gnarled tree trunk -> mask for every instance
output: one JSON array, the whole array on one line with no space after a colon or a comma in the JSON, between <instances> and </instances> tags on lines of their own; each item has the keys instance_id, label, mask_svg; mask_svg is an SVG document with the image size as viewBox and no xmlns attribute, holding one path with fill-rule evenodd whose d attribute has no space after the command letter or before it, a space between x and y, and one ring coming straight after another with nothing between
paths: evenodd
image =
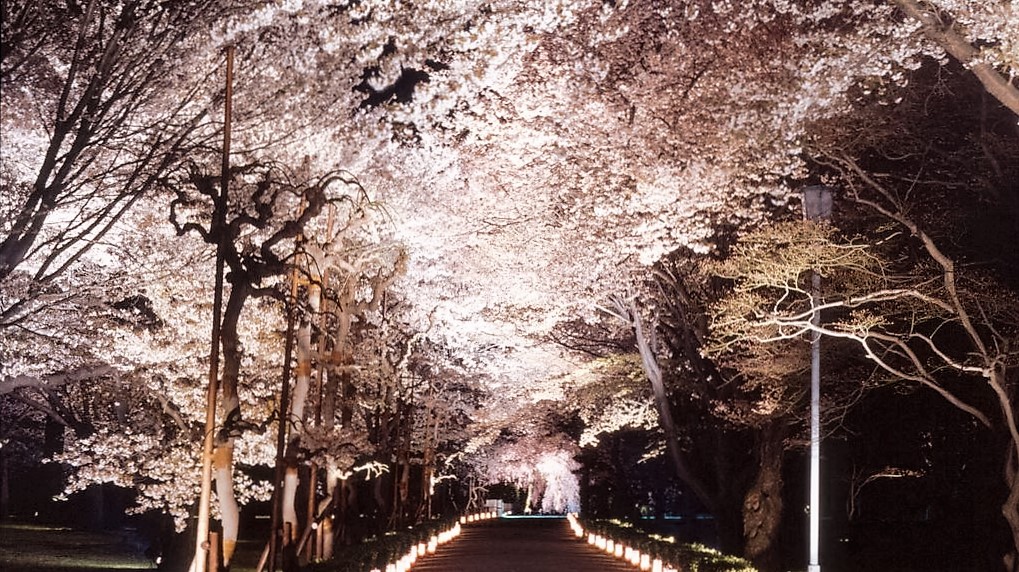
<instances>
[{"instance_id":1,"label":"gnarled tree trunk","mask_svg":"<svg viewBox=\"0 0 1019 572\"><path fill-rule=\"evenodd\" d=\"M297 458L305 421L305 408L310 387L312 365L311 361L311 321L305 318L302 322L297 334L297 344L295 378L290 411L287 420L290 426L289 449L285 469L282 499L282 513L284 528L289 523L292 538L284 539L285 543L294 542L301 536L296 507L296 498L299 481L299 464ZM308 292L309 305L314 313L319 310L319 287L310 284Z\"/></svg>"},{"instance_id":2,"label":"gnarled tree trunk","mask_svg":"<svg viewBox=\"0 0 1019 572\"><path fill-rule=\"evenodd\" d=\"M234 493L233 466L234 440L242 433L244 425L242 418L238 390L239 373L242 354L238 334L238 326L242 309L250 293L247 276L234 274L230 294L224 311L221 332L221 341L223 349L223 369L221 386L223 395L222 404L225 415L223 425L217 436L214 457L214 475L222 525L222 558L225 566L229 566L238 540L239 524L239 507Z\"/></svg>"},{"instance_id":3,"label":"gnarled tree trunk","mask_svg":"<svg viewBox=\"0 0 1019 572\"><path fill-rule=\"evenodd\" d=\"M763 572L771 572L779 569L780 561L778 551L777 540L783 509L782 488L783 484L782 473L784 450L785 424L782 420L771 420L758 432L756 445L758 465L758 471L753 484L746 494L743 507L744 545L744 555L754 563L757 568Z\"/></svg>"}]
</instances>

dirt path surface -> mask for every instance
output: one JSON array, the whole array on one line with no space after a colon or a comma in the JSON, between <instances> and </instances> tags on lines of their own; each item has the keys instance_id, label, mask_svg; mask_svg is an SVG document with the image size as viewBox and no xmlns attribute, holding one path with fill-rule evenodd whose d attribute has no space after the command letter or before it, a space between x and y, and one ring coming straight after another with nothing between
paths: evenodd
<instances>
[{"instance_id":1,"label":"dirt path surface","mask_svg":"<svg viewBox=\"0 0 1019 572\"><path fill-rule=\"evenodd\" d=\"M416 572L633 572L633 568L601 552L573 536L566 519L540 519L514 518L480 522L464 526L461 536L440 548L437 552L418 561L412 569Z\"/></svg>"}]
</instances>

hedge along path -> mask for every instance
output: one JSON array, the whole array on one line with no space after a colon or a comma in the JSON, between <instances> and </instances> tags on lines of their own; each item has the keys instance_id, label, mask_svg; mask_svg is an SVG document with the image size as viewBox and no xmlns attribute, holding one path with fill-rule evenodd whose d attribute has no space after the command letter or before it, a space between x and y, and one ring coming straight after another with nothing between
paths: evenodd
<instances>
[{"instance_id":1,"label":"hedge along path","mask_svg":"<svg viewBox=\"0 0 1019 572\"><path fill-rule=\"evenodd\" d=\"M436 553L420 559L412 566L414 572L634 572L634 568L604 553L577 539L565 519L551 518L501 518L476 523L463 527L461 534L455 541L439 547Z\"/></svg>"}]
</instances>

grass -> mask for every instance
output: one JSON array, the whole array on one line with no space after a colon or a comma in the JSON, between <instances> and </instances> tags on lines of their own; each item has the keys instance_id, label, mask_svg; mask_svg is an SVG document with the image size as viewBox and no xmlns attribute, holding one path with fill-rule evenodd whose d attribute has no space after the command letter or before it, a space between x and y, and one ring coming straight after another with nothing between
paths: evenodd
<instances>
[{"instance_id":1,"label":"grass","mask_svg":"<svg viewBox=\"0 0 1019 572\"><path fill-rule=\"evenodd\" d=\"M0 570L15 570L27 572L82 572L92 570L121 571L147 571L155 568L154 564L143 555L142 550L129 544L124 536L115 533L82 531L59 527L24 524L1 524L0 529Z\"/></svg>"},{"instance_id":2,"label":"grass","mask_svg":"<svg viewBox=\"0 0 1019 572\"><path fill-rule=\"evenodd\" d=\"M128 534L115 532L84 531L65 527L18 523L1 523L0 528L0 572L88 572L92 571L129 572L151 571L157 568L144 554L144 546L139 546ZM255 572L265 540L240 540L231 572Z\"/></svg>"}]
</instances>

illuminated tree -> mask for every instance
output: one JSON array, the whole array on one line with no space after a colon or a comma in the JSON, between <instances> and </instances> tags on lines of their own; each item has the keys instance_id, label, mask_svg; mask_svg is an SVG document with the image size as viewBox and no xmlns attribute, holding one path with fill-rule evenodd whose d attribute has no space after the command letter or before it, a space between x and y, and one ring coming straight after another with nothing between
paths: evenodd
<instances>
[{"instance_id":1,"label":"illuminated tree","mask_svg":"<svg viewBox=\"0 0 1019 572\"><path fill-rule=\"evenodd\" d=\"M71 336L75 328L56 329L66 342L87 350L88 365L78 373L59 373L62 361L71 355L58 345L47 346L54 352L36 364L37 376L14 360L6 362L24 372L34 384L11 388L11 397L46 404L65 427L62 449L55 457L68 471L65 496L100 483L113 483L136 491L136 512L156 510L173 516L180 531L187 523L199 489L197 479L181 479L181 475L198 473L205 403L203 358L208 349L208 311L212 296L206 285L211 268L208 248L189 240L179 238L150 198L139 202L145 207L124 215L121 247L110 251L120 277L96 298L95 309L80 318L81 337ZM270 305L261 304L255 315L260 332L241 332L241 343L250 353L246 370L244 408L259 424L271 416L272 375L279 369L278 339L264 334L264 327L275 327L282 318ZM250 435L238 454L238 461L248 466L271 463L271 442L266 435ZM240 502L265 498L268 489L243 474ZM13 356L31 357L30 345L11 338Z\"/></svg>"},{"instance_id":2,"label":"illuminated tree","mask_svg":"<svg viewBox=\"0 0 1019 572\"><path fill-rule=\"evenodd\" d=\"M718 271L737 280L736 292L720 306L712 329L719 342L728 347L795 339L808 330L855 343L871 362L891 378L917 383L930 389L985 426L1008 435L1009 448L1005 455L1005 476L1010 492L1001 510L1016 536L1016 480L1017 434L1012 373L1016 358L1010 344L1016 335L1014 318L1019 304L1013 292L1000 288L991 276L959 264L907 214L903 203L886 187L859 170L844 179L857 199L908 230L915 239L918 253L927 257L902 268L899 260L885 258L884 249L840 240L827 228L806 227L802 232L765 232L748 235ZM815 269L833 281L823 301L814 300L802 277ZM979 380L992 399L981 399L978 387L955 385L959 377ZM817 327L809 321L815 311L824 311L823 324ZM863 191L877 192L877 199L861 197ZM910 244L895 240L896 247L909 250Z\"/></svg>"},{"instance_id":3,"label":"illuminated tree","mask_svg":"<svg viewBox=\"0 0 1019 572\"><path fill-rule=\"evenodd\" d=\"M55 2L9 2L4 4L2 74L4 97L3 240L0 244L0 279L16 284L20 273L33 282L23 297L3 307L4 324L9 324L31 310L36 294L75 264L89 248L102 240L131 206L157 185L157 180L186 151L210 135L205 112L209 98L194 68L173 65L198 46L197 36L226 7L218 2L155 3L141 0L115 3L93 0L84 5Z\"/></svg>"},{"instance_id":4,"label":"illuminated tree","mask_svg":"<svg viewBox=\"0 0 1019 572\"><path fill-rule=\"evenodd\" d=\"M986 416L991 434L1001 442L1005 492L997 497L1012 535L1012 548L1006 556L1006 570L1015 566L1019 545L1019 495L1016 488L1015 376L1016 300L1014 239L1019 218L1019 198L1014 185L1019 159L1014 113L999 107L965 71L949 67L916 75L917 89L902 94L903 99L895 109L873 108L859 115L857 124L839 126L813 142L818 162L845 185L845 195L867 215L865 224L906 230L912 238L887 257L895 266L892 275L906 275L905 282L893 284L911 297L914 290L928 296L912 318L888 311L892 320L872 327L874 332L889 331L897 340L866 340L866 345L872 349L910 346L917 354L901 362L893 350L877 364L902 368L892 375L926 386L975 419ZM914 337L904 337L909 321L923 321ZM915 266L901 270L901 253L908 253ZM938 357L928 357L916 342L925 342ZM859 345L871 333L846 338ZM912 361L917 358L929 360L922 368ZM934 380L936 387L929 386L923 379Z\"/></svg>"},{"instance_id":5,"label":"illuminated tree","mask_svg":"<svg viewBox=\"0 0 1019 572\"><path fill-rule=\"evenodd\" d=\"M1019 22L1019 17L1014 6L1008 6L1005 2L941 1L922 3L917 0L895 0L895 3L904 14L921 23L923 31L927 38L972 72L991 95L1014 113L1019 115L1019 91L1011 81L1019 67L1019 46L1012 31Z\"/></svg>"},{"instance_id":6,"label":"illuminated tree","mask_svg":"<svg viewBox=\"0 0 1019 572\"><path fill-rule=\"evenodd\" d=\"M31 404L50 419L83 438L109 428L107 409L121 407L115 395L138 378L118 352L119 340L100 334L114 331L150 312L147 299L132 289L146 278L131 274L115 262L129 214L159 187L157 182L185 151L203 143L214 132L205 114L212 98L203 79L202 36L211 22L232 8L225 2L158 3L145 1L111 2L96 0L87 2L4 2L0 72L3 151L0 155L0 334L0 373L5 412L10 399ZM131 387L135 405L167 403L162 392L146 395L141 387Z\"/></svg>"},{"instance_id":7,"label":"illuminated tree","mask_svg":"<svg viewBox=\"0 0 1019 572\"><path fill-rule=\"evenodd\" d=\"M649 268L663 269L676 251L695 257L711 253L730 231L790 216L791 189L810 174L853 171L867 142L911 131L905 121L868 133L847 127L881 107L899 113L898 98L926 72L956 72L945 51L987 85L984 157L963 146L999 182L1013 177L999 102L1013 110L1014 88L1002 79L1016 75L1015 12L1004 1L777 1L490 2L473 6L441 1L411 5L386 2L94 2L79 4L7 2L3 8L3 145L0 264L2 394L69 423L59 408L89 392L109 407L112 390L127 382L134 402L161 422L131 422L153 440L121 439L118 415L95 415L95 434L154 456L165 450L184 471L201 406L202 333L207 329L209 249L182 238L178 262L149 248L135 261L124 255L139 241L159 241L169 198L147 195L163 181L183 194L173 208L212 238L213 178L180 162L210 152L219 126L205 114L218 105L212 73L226 44L237 48L236 102L239 196L234 196L225 402L245 415L225 415L224 439L265 464L271 456L269 438L231 439L231 430L268 419L279 384L268 383L281 358L283 278L299 231L307 235L298 280L310 306L294 310L298 325L292 435L286 517L294 526L301 513L294 476L313 462L347 504L363 481L339 478L369 459L389 464L393 472L370 485L397 484L387 507L394 523L428 514L432 475L443 471L442 449L460 441L489 447L503 430L525 428L529 405L578 395L583 439L627 426L653 430L656 412L685 407L699 418L739 427L737 442L783 416L794 401L795 354L755 345L719 364L696 357L699 302L682 309L669 304L698 278L674 276L661 296L642 284ZM594 358L548 342L577 324L595 325L610 293L641 291L634 305L616 309L643 333L635 356L624 332ZM285 194L314 188L317 173L356 173L361 187L338 218L342 241L328 230L328 214ZM690 370L705 387L739 379L699 404L675 402ZM536 468L539 448L561 461L573 445L536 430L527 459ZM727 528L737 536L746 482L727 487ZM142 494L144 502L181 513L191 490ZM666 438L697 451L680 420ZM361 206L386 220L357 229ZM690 470L705 499L721 494ZM91 437L64 458L81 464ZM1001 183L973 187L1007 200ZM505 406L473 408L482 395ZM654 386L633 375L643 362Z\"/></svg>"},{"instance_id":8,"label":"illuminated tree","mask_svg":"<svg viewBox=\"0 0 1019 572\"><path fill-rule=\"evenodd\" d=\"M245 419L240 408L239 385L244 354L238 332L243 323L241 316L248 298L254 296L280 296L276 280L286 272L296 239L329 202L345 199L346 186L354 183L340 174L330 173L312 181L302 181L279 165L254 163L231 168L231 176L235 184L225 198L220 196L219 177L205 175L198 164L191 164L181 174L181 178L169 184L177 195L171 205L171 220L180 235L195 231L208 243L218 245L228 271L226 278L230 285L219 332L224 356L221 378L223 422L217 432L214 458L219 507L223 520L224 561L229 563L237 538L239 510L233 499L235 486L232 481L234 440L254 425Z\"/></svg>"},{"instance_id":9,"label":"illuminated tree","mask_svg":"<svg viewBox=\"0 0 1019 572\"><path fill-rule=\"evenodd\" d=\"M802 403L806 360L801 352L787 352L784 360L770 361L766 371L736 366L707 353L708 308L713 298L726 294L726 287L702 272L697 255L676 252L670 260L658 266L641 305L634 298L615 298L609 312L629 326L645 382L650 384L667 457L674 473L712 515L724 550L746 556L764 571L777 568L778 533L783 513L782 474L786 449L790 447L799 424L798 405Z\"/></svg>"},{"instance_id":10,"label":"illuminated tree","mask_svg":"<svg viewBox=\"0 0 1019 572\"><path fill-rule=\"evenodd\" d=\"M579 482L577 472L580 467L574 457L578 452L568 436L558 433L545 435L518 428L507 437L496 441L473 454L480 481L483 485L511 484L525 493L522 507L515 507L516 511L529 514L533 512L556 513L575 511L580 508Z\"/></svg>"},{"instance_id":11,"label":"illuminated tree","mask_svg":"<svg viewBox=\"0 0 1019 572\"><path fill-rule=\"evenodd\" d=\"M388 289L403 273L407 256L399 243L379 237L386 227L379 214L380 206L372 202L358 181L347 174L346 182L353 192L330 205L326 219L308 228L298 264L308 287L309 313L298 330L296 378L289 420L290 430L288 457L293 458L300 449L323 470L326 494L325 504L334 508L325 516L323 534L327 537L325 558L331 557L332 513L340 514L343 527L338 531L341 537L347 534L344 517L348 511L348 499L356 462L370 453L355 415L360 398L355 380L359 365L355 358L355 347L368 325L369 314L376 312ZM287 485L284 491L284 521L291 524L295 539L299 530L294 503L298 478L298 467L292 461L287 464ZM313 392L311 385L312 374L317 382ZM311 479L314 483L319 477L312 471ZM312 345L313 325L315 329L315 341ZM306 403L311 407L304 413Z\"/></svg>"}]
</instances>

